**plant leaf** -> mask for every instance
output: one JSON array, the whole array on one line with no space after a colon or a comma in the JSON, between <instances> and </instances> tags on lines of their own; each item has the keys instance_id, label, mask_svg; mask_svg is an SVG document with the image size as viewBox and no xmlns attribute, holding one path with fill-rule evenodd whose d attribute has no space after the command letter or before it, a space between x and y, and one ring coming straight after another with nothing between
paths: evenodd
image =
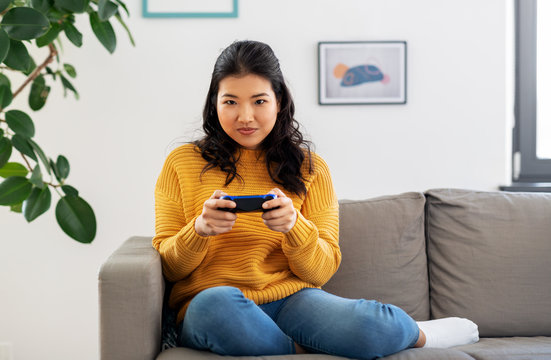
<instances>
[{"instance_id":1,"label":"plant leaf","mask_svg":"<svg viewBox=\"0 0 551 360\"><path fill-rule=\"evenodd\" d=\"M78 196L79 193L78 190L73 187L69 185L62 185L62 187L61 187L65 194L68 195Z\"/></svg>"},{"instance_id":2,"label":"plant leaf","mask_svg":"<svg viewBox=\"0 0 551 360\"><path fill-rule=\"evenodd\" d=\"M66 63L65 65L64 63L64 68L68 75L73 78L77 78L75 77L77 76L75 68L71 65Z\"/></svg>"},{"instance_id":3,"label":"plant leaf","mask_svg":"<svg viewBox=\"0 0 551 360\"><path fill-rule=\"evenodd\" d=\"M31 177L29 181L34 185L39 188L44 188L45 184L44 184L41 170L39 165L37 164L34 169L32 173Z\"/></svg>"},{"instance_id":4,"label":"plant leaf","mask_svg":"<svg viewBox=\"0 0 551 360\"><path fill-rule=\"evenodd\" d=\"M47 16L51 23L55 22L60 23L58 22L63 22L64 19L69 17L73 15L73 14L63 9L56 8L53 0L48 0L50 4L51 7L48 12ZM24 0L27 1L29 0Z\"/></svg>"},{"instance_id":5,"label":"plant leaf","mask_svg":"<svg viewBox=\"0 0 551 360\"><path fill-rule=\"evenodd\" d=\"M15 7L11 9L4 15L1 23L3 28L11 39L20 40L28 40L37 38L45 34L50 27L50 22L41 12L29 7Z\"/></svg>"},{"instance_id":6,"label":"plant leaf","mask_svg":"<svg viewBox=\"0 0 551 360\"><path fill-rule=\"evenodd\" d=\"M29 223L44 213L50 208L51 202L51 192L47 186L42 189L34 187L30 195L23 203L22 209L24 217Z\"/></svg>"},{"instance_id":7,"label":"plant leaf","mask_svg":"<svg viewBox=\"0 0 551 360\"><path fill-rule=\"evenodd\" d=\"M69 23L66 23L65 28L65 33L67 37L75 46L80 47L82 46L82 40L83 36L82 35L75 26Z\"/></svg>"},{"instance_id":8,"label":"plant leaf","mask_svg":"<svg viewBox=\"0 0 551 360\"><path fill-rule=\"evenodd\" d=\"M95 237L96 233L96 220L94 212L88 203L83 199L78 196L68 195L61 198L58 202L56 208L56 218L58 223L65 233L74 239L82 243L91 243Z\"/></svg>"},{"instance_id":9,"label":"plant leaf","mask_svg":"<svg viewBox=\"0 0 551 360\"><path fill-rule=\"evenodd\" d=\"M16 134L12 137L11 141L13 146L14 147L23 154L28 156L35 161L38 161L33 149L29 143L27 138L21 136L17 134Z\"/></svg>"},{"instance_id":10,"label":"plant leaf","mask_svg":"<svg viewBox=\"0 0 551 360\"><path fill-rule=\"evenodd\" d=\"M0 12L2 12L6 9L7 9L11 2L11 0L0 0Z\"/></svg>"},{"instance_id":11,"label":"plant leaf","mask_svg":"<svg viewBox=\"0 0 551 360\"><path fill-rule=\"evenodd\" d=\"M107 20L112 16L116 14L118 10L118 6L112 2L108 0L99 0L98 5L98 12L99 18L102 22Z\"/></svg>"},{"instance_id":12,"label":"plant leaf","mask_svg":"<svg viewBox=\"0 0 551 360\"><path fill-rule=\"evenodd\" d=\"M0 185L0 205L15 205L24 201L30 195L32 188L32 184L24 177L16 176L6 178Z\"/></svg>"},{"instance_id":13,"label":"plant leaf","mask_svg":"<svg viewBox=\"0 0 551 360\"><path fill-rule=\"evenodd\" d=\"M11 104L13 97L10 87L9 87L4 84L3 84L1 85L0 86L0 108L5 108Z\"/></svg>"},{"instance_id":14,"label":"plant leaf","mask_svg":"<svg viewBox=\"0 0 551 360\"><path fill-rule=\"evenodd\" d=\"M125 11L128 17L129 15L130 17L130 14L127 7L123 2L119 0L115 0Z\"/></svg>"},{"instance_id":15,"label":"plant leaf","mask_svg":"<svg viewBox=\"0 0 551 360\"><path fill-rule=\"evenodd\" d=\"M67 10L73 13L81 13L85 12L88 7L89 1L90 0L55 0L55 6L59 8Z\"/></svg>"},{"instance_id":16,"label":"plant leaf","mask_svg":"<svg viewBox=\"0 0 551 360\"><path fill-rule=\"evenodd\" d=\"M51 174L51 170L49 162L43 151L37 143L30 139L28 139L28 142L31 146L36 154L37 154L41 161L44 165L48 174Z\"/></svg>"},{"instance_id":17,"label":"plant leaf","mask_svg":"<svg viewBox=\"0 0 551 360\"><path fill-rule=\"evenodd\" d=\"M75 88L73 86L69 81L68 79L63 76L64 75L59 74L60 77L63 85L65 89L69 89L70 90L74 93L76 98L79 99L79 95Z\"/></svg>"},{"instance_id":18,"label":"plant leaf","mask_svg":"<svg viewBox=\"0 0 551 360\"><path fill-rule=\"evenodd\" d=\"M11 208L10 206L12 212L18 213L22 213L22 203L18 203L20 204L12 205L11 204Z\"/></svg>"},{"instance_id":19,"label":"plant leaf","mask_svg":"<svg viewBox=\"0 0 551 360\"><path fill-rule=\"evenodd\" d=\"M42 47L47 45L49 44L57 38L59 34L62 30L61 26L57 23L53 23L51 27L47 33L40 37L36 39L36 43L38 47Z\"/></svg>"},{"instance_id":20,"label":"plant leaf","mask_svg":"<svg viewBox=\"0 0 551 360\"><path fill-rule=\"evenodd\" d=\"M60 38L58 36L55 40L57 43L58 48L59 46L59 51L57 52L55 56L56 56L56 60L59 65L60 61L59 52L63 53L63 44Z\"/></svg>"},{"instance_id":21,"label":"plant leaf","mask_svg":"<svg viewBox=\"0 0 551 360\"><path fill-rule=\"evenodd\" d=\"M5 137L1 137L0 140L0 170L7 164L11 156L12 152L12 145L10 139Z\"/></svg>"},{"instance_id":22,"label":"plant leaf","mask_svg":"<svg viewBox=\"0 0 551 360\"><path fill-rule=\"evenodd\" d=\"M24 137L28 138L32 138L35 133L35 128L32 120L29 115L19 110L11 110L6 113L6 121L9 127L17 134Z\"/></svg>"},{"instance_id":23,"label":"plant leaf","mask_svg":"<svg viewBox=\"0 0 551 360\"><path fill-rule=\"evenodd\" d=\"M56 165L57 171L58 169L59 176L61 179L61 181L66 179L68 177L70 170L70 166L68 160L63 155L59 155L57 159Z\"/></svg>"},{"instance_id":24,"label":"plant leaf","mask_svg":"<svg viewBox=\"0 0 551 360\"><path fill-rule=\"evenodd\" d=\"M102 22L96 12L92 12L89 16L92 29L94 33L102 45L111 53L115 52L116 44L116 36L112 27L109 21Z\"/></svg>"},{"instance_id":25,"label":"plant leaf","mask_svg":"<svg viewBox=\"0 0 551 360\"><path fill-rule=\"evenodd\" d=\"M26 177L28 173L28 172L27 168L23 165L19 163L9 162L4 165L4 166L0 168L0 177L6 178L12 176L17 176Z\"/></svg>"},{"instance_id":26,"label":"plant leaf","mask_svg":"<svg viewBox=\"0 0 551 360\"><path fill-rule=\"evenodd\" d=\"M32 61L30 56L24 44L20 41L10 39L10 48L8 54L4 60L4 63L9 67L13 69L25 72L32 67Z\"/></svg>"},{"instance_id":27,"label":"plant leaf","mask_svg":"<svg viewBox=\"0 0 551 360\"><path fill-rule=\"evenodd\" d=\"M55 72L53 72L53 71L50 67L46 67L46 70L47 74L51 75L53 78L55 82L57 76Z\"/></svg>"},{"instance_id":28,"label":"plant leaf","mask_svg":"<svg viewBox=\"0 0 551 360\"><path fill-rule=\"evenodd\" d=\"M10 44L10 40L8 36L1 26L0 28L0 63L2 63L7 56L7 55L9 51Z\"/></svg>"},{"instance_id":29,"label":"plant leaf","mask_svg":"<svg viewBox=\"0 0 551 360\"><path fill-rule=\"evenodd\" d=\"M119 22L124 28L126 31L128 35L132 45L135 46L135 42L133 37L128 27L120 15L121 14L116 14L115 16Z\"/></svg>"},{"instance_id":30,"label":"plant leaf","mask_svg":"<svg viewBox=\"0 0 551 360\"><path fill-rule=\"evenodd\" d=\"M27 75L28 77L36 68L36 64L33 59L31 55L30 57L30 64L28 69L24 71L23 70L23 74Z\"/></svg>"},{"instance_id":31,"label":"plant leaf","mask_svg":"<svg viewBox=\"0 0 551 360\"><path fill-rule=\"evenodd\" d=\"M29 95L29 105L32 110L36 111L41 109L45 104L51 88L48 86L46 86L44 75L40 75L33 81Z\"/></svg>"},{"instance_id":32,"label":"plant leaf","mask_svg":"<svg viewBox=\"0 0 551 360\"><path fill-rule=\"evenodd\" d=\"M54 161L50 158L49 161L50 166L56 178L59 182L61 182L59 174L59 172L56 165Z\"/></svg>"},{"instance_id":33,"label":"plant leaf","mask_svg":"<svg viewBox=\"0 0 551 360\"><path fill-rule=\"evenodd\" d=\"M11 84L9 78L1 73L0 74L0 85L5 85L11 88Z\"/></svg>"},{"instance_id":34,"label":"plant leaf","mask_svg":"<svg viewBox=\"0 0 551 360\"><path fill-rule=\"evenodd\" d=\"M32 0L31 2L31 6L35 9L39 11L44 14L47 14L48 12L52 7L49 0Z\"/></svg>"},{"instance_id":35,"label":"plant leaf","mask_svg":"<svg viewBox=\"0 0 551 360\"><path fill-rule=\"evenodd\" d=\"M10 81L6 76L0 73L0 109L5 108L10 104L13 98ZM4 135L0 132L0 136Z\"/></svg>"}]
</instances>

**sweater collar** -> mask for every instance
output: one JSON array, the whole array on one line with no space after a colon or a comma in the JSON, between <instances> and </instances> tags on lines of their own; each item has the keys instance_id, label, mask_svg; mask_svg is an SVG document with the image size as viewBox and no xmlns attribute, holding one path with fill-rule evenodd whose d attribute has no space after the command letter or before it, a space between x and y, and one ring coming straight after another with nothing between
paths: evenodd
<instances>
[{"instance_id":1,"label":"sweater collar","mask_svg":"<svg viewBox=\"0 0 551 360\"><path fill-rule=\"evenodd\" d=\"M260 161L265 159L265 154L263 150L253 150L242 148L240 148L237 153L239 158L239 161L252 162Z\"/></svg>"}]
</instances>

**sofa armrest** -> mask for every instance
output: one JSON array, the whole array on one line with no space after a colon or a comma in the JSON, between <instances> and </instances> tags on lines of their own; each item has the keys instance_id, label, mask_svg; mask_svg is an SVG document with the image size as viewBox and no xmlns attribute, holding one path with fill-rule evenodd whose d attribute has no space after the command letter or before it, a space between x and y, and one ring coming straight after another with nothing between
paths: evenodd
<instances>
[{"instance_id":1,"label":"sofa armrest","mask_svg":"<svg viewBox=\"0 0 551 360\"><path fill-rule=\"evenodd\" d=\"M152 237L131 237L122 244L101 266L99 272L99 314L100 360L124 359L133 360L154 360L160 351L162 308L165 282L163 276L160 255L152 246Z\"/></svg>"}]
</instances>

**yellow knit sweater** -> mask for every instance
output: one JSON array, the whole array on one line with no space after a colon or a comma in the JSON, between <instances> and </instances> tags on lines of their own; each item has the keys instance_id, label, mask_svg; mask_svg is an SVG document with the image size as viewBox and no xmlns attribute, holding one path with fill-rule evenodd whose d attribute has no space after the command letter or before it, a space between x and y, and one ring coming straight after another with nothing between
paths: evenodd
<instances>
[{"instance_id":1,"label":"yellow knit sweater","mask_svg":"<svg viewBox=\"0 0 551 360\"><path fill-rule=\"evenodd\" d=\"M216 286L231 286L239 288L246 297L259 304L275 301L290 295L306 287L321 287L337 271L341 258L338 242L338 204L327 165L319 156L313 153L314 174L308 174L305 164L302 171L306 176L307 195L303 198L287 192L283 187L273 182L268 174L262 152L252 150L242 150L237 170L243 181L237 178L225 187L226 174L219 169L212 169L200 176L206 162L193 144L185 144L172 151L167 158L157 182L155 190L155 235L153 245L161 255L164 274L167 280L175 283L169 301L170 306L179 309L178 322L182 321L188 304L195 295L205 289ZM286 234L269 230L262 221L261 212L239 213L233 229L226 233L203 238L194 231L195 220L201 214L204 202L217 190L222 190L231 195L254 195L265 194L276 186L292 199L298 216L295 226Z\"/></svg>"}]
</instances>

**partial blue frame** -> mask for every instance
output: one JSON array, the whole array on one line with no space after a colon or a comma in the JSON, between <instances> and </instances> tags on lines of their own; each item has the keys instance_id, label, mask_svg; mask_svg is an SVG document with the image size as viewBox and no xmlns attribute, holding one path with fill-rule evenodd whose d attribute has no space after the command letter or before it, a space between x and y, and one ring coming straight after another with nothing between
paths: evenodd
<instances>
[{"instance_id":1,"label":"partial blue frame","mask_svg":"<svg viewBox=\"0 0 551 360\"><path fill-rule=\"evenodd\" d=\"M230 12L152 12L148 11L148 6L147 4L148 0L142 0L143 10L143 17L156 18L172 18L176 17L189 18L238 18L238 0L233 0L233 10Z\"/></svg>"}]
</instances>

